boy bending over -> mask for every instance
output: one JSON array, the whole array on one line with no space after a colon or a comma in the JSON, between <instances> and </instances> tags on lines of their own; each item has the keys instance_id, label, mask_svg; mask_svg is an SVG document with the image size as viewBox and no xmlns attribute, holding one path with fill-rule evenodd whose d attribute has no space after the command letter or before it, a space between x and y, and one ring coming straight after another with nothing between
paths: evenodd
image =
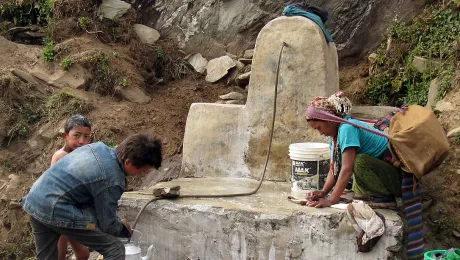
<instances>
[{"instance_id":1,"label":"boy bending over","mask_svg":"<svg viewBox=\"0 0 460 260\"><path fill-rule=\"evenodd\" d=\"M124 259L125 255L123 243L116 237L130 237L132 231L126 219L121 220L116 217L117 204L125 188L125 175L132 176L149 172L153 166L157 168L161 166L162 156L161 142L150 135L138 134L127 138L115 148L111 148L100 142L83 146L62 158L50 168L35 182L30 191L20 202L24 210L29 214L35 240L37 260L58 258L57 241L63 235L96 251L103 255L105 260Z\"/></svg>"}]
</instances>

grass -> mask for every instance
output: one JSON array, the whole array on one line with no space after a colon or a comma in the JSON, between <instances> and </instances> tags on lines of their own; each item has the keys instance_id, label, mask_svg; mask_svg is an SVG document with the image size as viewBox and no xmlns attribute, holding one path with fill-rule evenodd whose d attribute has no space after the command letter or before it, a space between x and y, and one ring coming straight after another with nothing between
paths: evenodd
<instances>
[{"instance_id":1,"label":"grass","mask_svg":"<svg viewBox=\"0 0 460 260\"><path fill-rule=\"evenodd\" d=\"M54 42L52 41L46 41L42 52L44 60L47 62L53 62L55 57Z\"/></svg>"},{"instance_id":2,"label":"grass","mask_svg":"<svg viewBox=\"0 0 460 260\"><path fill-rule=\"evenodd\" d=\"M377 57L374 64L374 70L369 78L367 86L367 95L373 104L384 105L392 105L413 104L426 105L430 82L437 77L440 81L440 88L437 95L438 100L444 98L451 89L451 80L457 67L458 59L454 46L460 43L460 13L454 1L450 1L443 5L438 3L427 7L422 15L410 24L400 21L396 21L390 26L387 35L393 40L388 52L386 43L381 45L377 52ZM422 57L439 64L422 72L416 69L412 64L415 56Z\"/></svg>"},{"instance_id":3,"label":"grass","mask_svg":"<svg viewBox=\"0 0 460 260\"><path fill-rule=\"evenodd\" d=\"M52 95L48 100L45 106L47 113L48 118L61 117L68 117L74 114L84 114L92 110L92 106L82 99L64 90L62 90Z\"/></svg>"}]
</instances>

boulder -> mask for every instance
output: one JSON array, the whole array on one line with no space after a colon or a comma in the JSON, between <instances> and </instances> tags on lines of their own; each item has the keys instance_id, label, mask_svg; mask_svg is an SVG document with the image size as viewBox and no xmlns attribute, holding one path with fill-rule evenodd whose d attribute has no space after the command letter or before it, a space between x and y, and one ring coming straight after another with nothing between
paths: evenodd
<instances>
[{"instance_id":1,"label":"boulder","mask_svg":"<svg viewBox=\"0 0 460 260\"><path fill-rule=\"evenodd\" d=\"M236 84L239 86L243 87L249 84L249 83L251 72L250 70L249 72L247 72L238 76L236 80Z\"/></svg>"},{"instance_id":2,"label":"boulder","mask_svg":"<svg viewBox=\"0 0 460 260\"><path fill-rule=\"evenodd\" d=\"M216 82L228 74L229 69L230 69L236 66L236 62L233 59L228 56L223 56L209 61L207 65L207 72L206 81L211 82Z\"/></svg>"},{"instance_id":3,"label":"boulder","mask_svg":"<svg viewBox=\"0 0 460 260\"><path fill-rule=\"evenodd\" d=\"M100 14L101 12L103 18L105 18L113 20L121 18L131 7L131 4L128 3L123 1L117 0L102 0L102 2L100 6Z\"/></svg>"},{"instance_id":4,"label":"boulder","mask_svg":"<svg viewBox=\"0 0 460 260\"><path fill-rule=\"evenodd\" d=\"M247 49L249 50L245 50L243 56L243 58L248 59L252 59L254 54L254 49Z\"/></svg>"},{"instance_id":5,"label":"boulder","mask_svg":"<svg viewBox=\"0 0 460 260\"><path fill-rule=\"evenodd\" d=\"M430 108L435 105L436 99L437 94L440 86L440 82L438 78L436 78L431 81L429 90L428 94L428 98L427 102L426 107Z\"/></svg>"},{"instance_id":6,"label":"boulder","mask_svg":"<svg viewBox=\"0 0 460 260\"><path fill-rule=\"evenodd\" d=\"M235 61L236 65L235 67L230 70L228 79L227 84L229 84L233 81L235 81L240 73L242 72L245 67L246 66L242 63L238 61Z\"/></svg>"},{"instance_id":7,"label":"boulder","mask_svg":"<svg viewBox=\"0 0 460 260\"><path fill-rule=\"evenodd\" d=\"M133 86L127 86L127 87L119 89L119 90L121 97L131 102L138 103L148 103L151 99L144 91L137 87Z\"/></svg>"},{"instance_id":8,"label":"boulder","mask_svg":"<svg viewBox=\"0 0 460 260\"><path fill-rule=\"evenodd\" d=\"M442 64L440 62L432 60L429 60L422 57L416 56L415 55L412 64L420 73L429 72L437 69L441 67Z\"/></svg>"},{"instance_id":9,"label":"boulder","mask_svg":"<svg viewBox=\"0 0 460 260\"><path fill-rule=\"evenodd\" d=\"M160 37L160 33L156 30L142 24L134 24L133 28L137 35L141 40L143 43L150 44L155 44L158 40Z\"/></svg>"},{"instance_id":10,"label":"boulder","mask_svg":"<svg viewBox=\"0 0 460 260\"><path fill-rule=\"evenodd\" d=\"M202 74L204 74L205 73L208 62L209 61L205 58L199 53L196 53L186 57L186 59L192 66L195 70L196 71Z\"/></svg>"},{"instance_id":11,"label":"boulder","mask_svg":"<svg viewBox=\"0 0 460 260\"><path fill-rule=\"evenodd\" d=\"M10 72L14 75L20 79L24 82L29 83L38 84L38 81L30 74L24 71L17 69L13 69L15 68L11 69L10 68Z\"/></svg>"}]
</instances>

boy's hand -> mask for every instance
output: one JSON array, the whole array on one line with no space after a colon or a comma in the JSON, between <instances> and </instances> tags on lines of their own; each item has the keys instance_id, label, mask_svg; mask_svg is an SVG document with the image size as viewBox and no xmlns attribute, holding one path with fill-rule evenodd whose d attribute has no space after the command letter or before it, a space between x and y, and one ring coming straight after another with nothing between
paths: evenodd
<instances>
[{"instance_id":1,"label":"boy's hand","mask_svg":"<svg viewBox=\"0 0 460 260\"><path fill-rule=\"evenodd\" d=\"M132 233L133 232L127 219L125 219L125 218L121 220L130 233Z\"/></svg>"}]
</instances>

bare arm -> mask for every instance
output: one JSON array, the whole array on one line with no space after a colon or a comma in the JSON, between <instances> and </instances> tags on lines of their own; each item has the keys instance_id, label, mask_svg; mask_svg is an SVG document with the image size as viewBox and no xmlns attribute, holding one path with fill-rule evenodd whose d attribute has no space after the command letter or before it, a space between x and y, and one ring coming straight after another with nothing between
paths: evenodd
<instances>
[{"instance_id":1,"label":"bare arm","mask_svg":"<svg viewBox=\"0 0 460 260\"><path fill-rule=\"evenodd\" d=\"M330 200L327 200L323 198L320 198L316 201L311 201L307 202L307 206L320 208L321 207L328 207L337 202L347 185L349 180L352 175L353 166L356 153L356 147L350 147L345 149L345 150L342 154L342 165L338 180L335 184L334 192L333 190ZM331 171L328 175L328 179L322 192L330 190L330 185L334 185L329 181L329 178L333 179L332 183L335 181L333 177Z\"/></svg>"},{"instance_id":2,"label":"bare arm","mask_svg":"<svg viewBox=\"0 0 460 260\"><path fill-rule=\"evenodd\" d=\"M353 166L356 154L356 148L354 147L350 147L345 149L345 150L342 154L342 165L340 173L336 184L333 192L332 192L330 200L332 204L336 203L339 199L346 187L350 178L351 178L353 172Z\"/></svg>"},{"instance_id":3,"label":"bare arm","mask_svg":"<svg viewBox=\"0 0 460 260\"><path fill-rule=\"evenodd\" d=\"M57 151L53 154L51 161L51 165L49 166L52 166L59 160L63 157L69 153L66 152L61 149Z\"/></svg>"}]
</instances>

